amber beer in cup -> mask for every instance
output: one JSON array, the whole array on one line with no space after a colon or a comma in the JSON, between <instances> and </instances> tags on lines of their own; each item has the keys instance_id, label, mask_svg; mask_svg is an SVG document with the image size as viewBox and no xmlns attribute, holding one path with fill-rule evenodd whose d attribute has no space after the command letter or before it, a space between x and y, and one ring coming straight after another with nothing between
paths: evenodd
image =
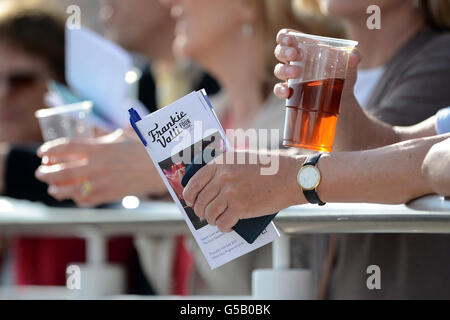
<instances>
[{"instance_id":1,"label":"amber beer in cup","mask_svg":"<svg viewBox=\"0 0 450 320\"><path fill-rule=\"evenodd\" d=\"M350 54L357 44L355 41L323 37L291 32L289 34L295 36L303 53L300 61L294 61L290 63L301 68L301 76L296 79L290 79L288 83L290 94L286 102L286 118L283 145L291 147L327 152L331 152L334 141L335 133L340 107L341 99L347 71Z\"/></svg>"}]
</instances>

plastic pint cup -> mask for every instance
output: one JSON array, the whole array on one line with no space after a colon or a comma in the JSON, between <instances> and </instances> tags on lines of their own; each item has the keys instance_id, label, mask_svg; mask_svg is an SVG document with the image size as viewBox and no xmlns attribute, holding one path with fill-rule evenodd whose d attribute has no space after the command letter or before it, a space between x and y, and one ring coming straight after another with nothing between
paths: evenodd
<instances>
[{"instance_id":1,"label":"plastic pint cup","mask_svg":"<svg viewBox=\"0 0 450 320\"><path fill-rule=\"evenodd\" d=\"M286 115L283 145L291 147L327 152L331 152L334 141L335 133L340 107L342 94L347 73L349 56L358 43L354 41L341 39L323 37L293 32L289 32L289 35L293 35L297 38L298 46L302 51L301 60L289 63L301 67L301 77L294 79L289 79L288 84L290 92L289 97L286 101Z\"/></svg>"},{"instance_id":2,"label":"plastic pint cup","mask_svg":"<svg viewBox=\"0 0 450 320\"><path fill-rule=\"evenodd\" d=\"M51 141L60 138L68 138L72 139L81 138L89 138L94 136L94 130L92 125L88 119L92 111L93 103L89 101L84 101L84 102L52 108L38 110L35 114L36 117L39 121L43 138L45 142Z\"/></svg>"}]
</instances>

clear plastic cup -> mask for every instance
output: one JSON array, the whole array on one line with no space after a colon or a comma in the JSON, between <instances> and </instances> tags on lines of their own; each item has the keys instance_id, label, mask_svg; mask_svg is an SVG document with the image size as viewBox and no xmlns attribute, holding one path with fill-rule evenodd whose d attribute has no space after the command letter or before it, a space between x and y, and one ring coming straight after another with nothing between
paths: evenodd
<instances>
[{"instance_id":1,"label":"clear plastic cup","mask_svg":"<svg viewBox=\"0 0 450 320\"><path fill-rule=\"evenodd\" d=\"M51 141L60 138L68 138L72 139L81 138L89 138L94 137L94 129L89 119L92 112L93 103L90 101L86 101L78 103L51 108L38 110L35 114L36 117L39 121L43 138L45 142Z\"/></svg>"},{"instance_id":2,"label":"clear plastic cup","mask_svg":"<svg viewBox=\"0 0 450 320\"><path fill-rule=\"evenodd\" d=\"M300 61L294 61L290 63L301 68L301 74L299 78L289 80L288 84L290 91L289 97L286 101L286 116L283 145L291 147L320 151L331 152L334 141L336 127L340 108L342 93L347 73L349 56L358 43L355 41L317 36L293 32L288 33L296 37L303 54Z\"/></svg>"}]
</instances>

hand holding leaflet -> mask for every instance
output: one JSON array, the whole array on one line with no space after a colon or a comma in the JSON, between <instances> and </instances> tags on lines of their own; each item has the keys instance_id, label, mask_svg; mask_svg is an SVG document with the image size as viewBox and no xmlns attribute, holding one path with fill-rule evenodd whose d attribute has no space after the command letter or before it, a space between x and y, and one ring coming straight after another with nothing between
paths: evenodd
<instances>
[{"instance_id":1,"label":"hand holding leaflet","mask_svg":"<svg viewBox=\"0 0 450 320\"><path fill-rule=\"evenodd\" d=\"M267 227L270 224L277 214L278 213L270 215L255 218L245 219L240 220L232 229L238 234L245 240L249 243L252 244L258 237ZM202 168L207 164L203 158L202 154L195 158L193 162L186 167L186 172L181 182L183 187L186 187L192 177ZM214 159L216 156L215 150L213 150L211 155Z\"/></svg>"},{"instance_id":2,"label":"hand holding leaflet","mask_svg":"<svg viewBox=\"0 0 450 320\"><path fill-rule=\"evenodd\" d=\"M206 164L204 154L208 149L213 159L221 151L230 150L229 144L206 95L201 92L193 92L172 104L141 119L137 112L130 110L130 120L166 185L171 195L178 206L208 262L213 269L275 240L280 236L272 221L274 215L260 218L241 220L232 232L228 233L223 233L215 226L208 225L206 221L199 218L183 199L183 190L188 181L200 168Z\"/></svg>"}]
</instances>

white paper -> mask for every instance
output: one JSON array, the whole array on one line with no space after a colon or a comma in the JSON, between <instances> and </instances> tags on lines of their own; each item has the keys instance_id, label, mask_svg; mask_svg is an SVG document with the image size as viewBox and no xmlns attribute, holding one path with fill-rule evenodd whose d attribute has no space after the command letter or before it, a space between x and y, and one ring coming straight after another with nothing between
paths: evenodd
<instances>
[{"instance_id":1,"label":"white paper","mask_svg":"<svg viewBox=\"0 0 450 320\"><path fill-rule=\"evenodd\" d=\"M72 90L84 100L91 100L94 104L94 111L109 122L112 129L119 127L123 127L128 124L127 99L136 97L136 88L137 82L129 84L126 80L127 73L134 70L132 58L126 51L116 44L85 28L80 29L66 29L66 76L68 83ZM138 110L142 110L141 105L132 104Z\"/></svg>"},{"instance_id":2,"label":"white paper","mask_svg":"<svg viewBox=\"0 0 450 320\"><path fill-rule=\"evenodd\" d=\"M183 188L180 184L186 164L191 162L194 154L186 150L196 149L197 153L204 149L213 136L215 141L210 143L207 148L223 146L229 151L229 146L224 132L214 112L202 92L193 92L178 101L147 116L137 123L137 127L148 144L146 148L158 171L162 177L170 193L180 210L211 268L214 269L234 259L269 243L278 238L279 234L272 221L266 229L253 244L249 244L234 231L227 233L223 233L215 226L208 225L206 221L201 221L185 203L182 197ZM182 156L179 151L183 151Z\"/></svg>"}]
</instances>

